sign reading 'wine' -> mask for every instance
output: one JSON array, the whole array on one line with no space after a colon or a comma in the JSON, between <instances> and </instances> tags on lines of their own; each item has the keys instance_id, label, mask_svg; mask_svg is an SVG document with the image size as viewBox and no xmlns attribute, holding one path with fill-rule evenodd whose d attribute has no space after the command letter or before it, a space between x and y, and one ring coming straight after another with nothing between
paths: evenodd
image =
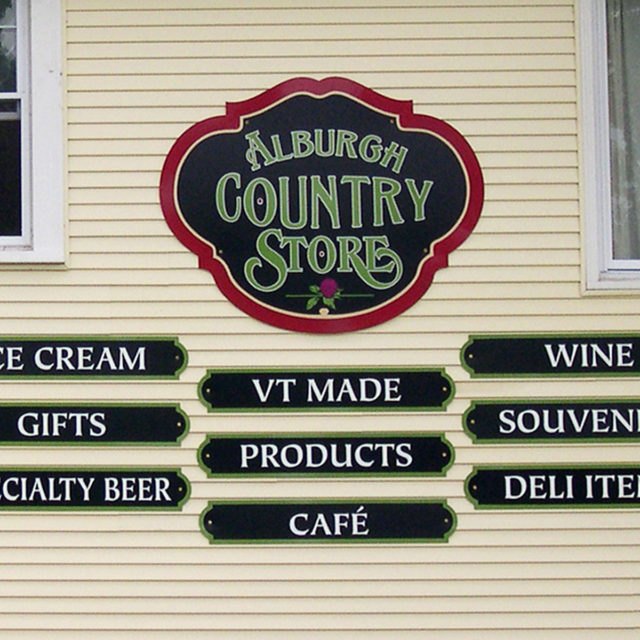
<instances>
[{"instance_id":1,"label":"sign reading 'wine'","mask_svg":"<svg viewBox=\"0 0 640 640\"><path fill-rule=\"evenodd\" d=\"M441 475L453 463L453 449L441 434L373 434L330 434L246 435L210 434L199 450L199 462L210 477L236 476L361 475Z\"/></svg>"},{"instance_id":2,"label":"sign reading 'wine'","mask_svg":"<svg viewBox=\"0 0 640 640\"><path fill-rule=\"evenodd\" d=\"M199 266L210 271L224 295L246 313L281 328L320 333L347 331L376 325L399 314L418 301L431 284L435 271L447 265L447 256L467 238L478 220L484 196L481 169L469 144L454 128L439 119L413 113L411 102L394 100L345 78L310 79L296 77L246 101L228 104L226 114L196 123L178 139L167 156L161 176L160 200L168 225L183 244L199 256Z\"/></svg>"},{"instance_id":3,"label":"sign reading 'wine'","mask_svg":"<svg viewBox=\"0 0 640 640\"><path fill-rule=\"evenodd\" d=\"M200 384L200 396L206 406L213 412L238 411L291 411L310 410L319 411L342 410L430 410L441 409L452 399L454 388L453 381L440 369L395 369L337 368L316 370L290 369L252 369L248 370L226 369L210 370Z\"/></svg>"},{"instance_id":4,"label":"sign reading 'wine'","mask_svg":"<svg viewBox=\"0 0 640 640\"><path fill-rule=\"evenodd\" d=\"M379 500L371 501L336 500L332 501L311 501L211 502L201 516L201 529L211 543L331 543L445 542L455 528L456 516L444 501Z\"/></svg>"},{"instance_id":5,"label":"sign reading 'wine'","mask_svg":"<svg viewBox=\"0 0 640 640\"><path fill-rule=\"evenodd\" d=\"M621 375L635 376L640 375L640 336L623 334L528 335L524 334L511 336L494 335L472 336L462 350L462 364L475 376L505 376L509 375L536 376L598 376Z\"/></svg>"}]
</instances>

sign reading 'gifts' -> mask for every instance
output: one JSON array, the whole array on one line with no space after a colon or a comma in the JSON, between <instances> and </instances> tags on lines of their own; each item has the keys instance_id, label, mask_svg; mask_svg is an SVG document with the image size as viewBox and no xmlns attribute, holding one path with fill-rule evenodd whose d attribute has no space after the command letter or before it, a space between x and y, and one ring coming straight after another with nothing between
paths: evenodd
<instances>
[{"instance_id":1,"label":"sign reading 'gifts'","mask_svg":"<svg viewBox=\"0 0 640 640\"><path fill-rule=\"evenodd\" d=\"M454 128L439 119L413 113L411 102L391 99L344 78L311 79L297 78L282 83L251 99L227 105L226 114L196 123L177 140L166 158L160 185L161 206L169 226L183 244L198 255L200 267L209 270L228 299L249 315L281 328L318 333L349 331L376 325L399 314L418 301L431 284L435 271L447 265L447 256L467 238L479 218L483 197L481 169L470 146Z\"/></svg>"}]
</instances>

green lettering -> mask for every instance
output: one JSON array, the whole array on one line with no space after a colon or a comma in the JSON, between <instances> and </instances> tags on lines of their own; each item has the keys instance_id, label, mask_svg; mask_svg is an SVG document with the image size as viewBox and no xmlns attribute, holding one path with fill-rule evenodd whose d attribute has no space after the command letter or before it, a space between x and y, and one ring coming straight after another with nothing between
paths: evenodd
<instances>
[{"instance_id":1,"label":"green lettering","mask_svg":"<svg viewBox=\"0 0 640 640\"><path fill-rule=\"evenodd\" d=\"M358 158L355 148L355 143L358 138L358 134L347 130L339 129L337 135L336 150L335 155L338 157L343 157L343 150L346 150L348 157L353 158Z\"/></svg>"},{"instance_id":2,"label":"green lettering","mask_svg":"<svg viewBox=\"0 0 640 640\"><path fill-rule=\"evenodd\" d=\"M241 185L241 177L239 173L233 172L229 172L221 177L216 186L215 201L218 214L225 222L232 223L237 221L241 214L241 200L240 196L236 196L235 201L235 210L233 214L229 214L226 207L226 195L225 191L227 183L232 180L238 190Z\"/></svg>"},{"instance_id":3,"label":"green lettering","mask_svg":"<svg viewBox=\"0 0 640 640\"><path fill-rule=\"evenodd\" d=\"M328 273L334 268L337 258L337 251L331 239L323 235L318 235L313 238L309 244L307 255L307 259L311 268L315 273L322 274ZM320 258L324 258L324 266L321 265Z\"/></svg>"},{"instance_id":4,"label":"green lettering","mask_svg":"<svg viewBox=\"0 0 640 640\"><path fill-rule=\"evenodd\" d=\"M350 185L351 191L351 227L355 229L362 227L362 209L361 186L363 184L370 184L370 180L368 176L344 175L341 179L340 183Z\"/></svg>"},{"instance_id":5,"label":"green lettering","mask_svg":"<svg viewBox=\"0 0 640 640\"><path fill-rule=\"evenodd\" d=\"M275 188L267 178L259 177L251 180L245 190L243 197L243 203L245 212L249 221L258 227L266 227L272 222L275 216L277 208L277 196ZM254 204L258 204L261 208L264 204L264 212L262 220L259 217ZM261 186L264 196L264 198L256 197L255 192Z\"/></svg>"},{"instance_id":6,"label":"green lettering","mask_svg":"<svg viewBox=\"0 0 640 640\"><path fill-rule=\"evenodd\" d=\"M259 257L255 256L248 259L245 264L244 269L244 275L250 285L259 291L267 293L278 290L285 283L287 276L287 265L283 257L268 244L268 240L272 236L279 240L282 246L282 231L278 229L269 229L260 233L256 241L256 250ZM264 264L262 259L276 271L274 282L270 285L263 285L257 279L255 272L257 268L262 268Z\"/></svg>"},{"instance_id":7,"label":"green lettering","mask_svg":"<svg viewBox=\"0 0 640 640\"><path fill-rule=\"evenodd\" d=\"M358 149L360 156L365 162L372 163L377 163L380 159L382 154L381 150L382 148L381 144L382 140L379 136L373 134L365 135L360 142Z\"/></svg>"},{"instance_id":8,"label":"green lettering","mask_svg":"<svg viewBox=\"0 0 640 640\"><path fill-rule=\"evenodd\" d=\"M245 158L250 164L253 171L260 169L261 165L258 159L258 154L260 154L264 160L264 165L267 166L276 162L276 160L261 139L260 136L259 130L256 130L245 135L245 139L249 142L249 146L245 154Z\"/></svg>"},{"instance_id":9,"label":"green lettering","mask_svg":"<svg viewBox=\"0 0 640 640\"><path fill-rule=\"evenodd\" d=\"M321 180L321 176L315 175L311 175L311 229L320 229L319 212L319 205L321 202L331 218L331 227L334 229L340 229L340 219L336 175L331 175L327 176L328 188L323 185Z\"/></svg>"},{"instance_id":10,"label":"green lettering","mask_svg":"<svg viewBox=\"0 0 640 640\"><path fill-rule=\"evenodd\" d=\"M395 158L395 162L391 169L395 174L399 173L406 157L408 150L405 146L399 146L397 142L393 141L384 149L384 155L380 163L382 167L387 167L390 161Z\"/></svg>"},{"instance_id":11,"label":"green lettering","mask_svg":"<svg viewBox=\"0 0 640 640\"><path fill-rule=\"evenodd\" d=\"M389 214L391 223L396 225L405 223L394 197L401 193L401 184L396 180L390 178L378 177L373 177L373 225L377 227L384 226L384 205L386 204Z\"/></svg>"},{"instance_id":12,"label":"green lettering","mask_svg":"<svg viewBox=\"0 0 640 640\"><path fill-rule=\"evenodd\" d=\"M303 158L312 155L314 151L314 146L311 140L311 136L310 132L302 130L291 131L291 136L293 152L293 156L296 158Z\"/></svg>"},{"instance_id":13,"label":"green lettering","mask_svg":"<svg viewBox=\"0 0 640 640\"><path fill-rule=\"evenodd\" d=\"M405 183L414 205L414 221L417 222L424 221L426 218L424 209L427 198L434 183L428 180L424 180L422 187L418 193L414 178L407 178Z\"/></svg>"},{"instance_id":14,"label":"green lettering","mask_svg":"<svg viewBox=\"0 0 640 640\"><path fill-rule=\"evenodd\" d=\"M401 258L393 250L389 248L389 239L385 236L366 236L363 238L365 245L365 254L367 258L367 278L363 280L373 288L382 290L387 289L395 285L401 278L403 271L403 264ZM389 273L394 274L390 282L380 282L373 277L371 273ZM379 264L380 260L389 259L385 263ZM383 246L375 246L379 244Z\"/></svg>"}]
</instances>

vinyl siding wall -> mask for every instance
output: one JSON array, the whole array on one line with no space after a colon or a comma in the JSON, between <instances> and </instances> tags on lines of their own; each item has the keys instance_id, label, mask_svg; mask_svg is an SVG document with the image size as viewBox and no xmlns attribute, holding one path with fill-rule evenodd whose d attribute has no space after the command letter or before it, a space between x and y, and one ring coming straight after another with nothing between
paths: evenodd
<instances>
[{"instance_id":1,"label":"vinyl siding wall","mask_svg":"<svg viewBox=\"0 0 640 640\"><path fill-rule=\"evenodd\" d=\"M640 509L477 511L465 496L463 484L473 465L635 463L640 444L474 445L463 430L461 417L472 401L487 398L633 398L639 388L633 378L473 380L460 364L460 351L470 334L496 332L639 331L637 296L582 296L578 144L576 9L570 0L335 0L325 3L296 0L67 0L65 7L69 257L66 270L0 269L0 333L7 335L176 335L189 353L189 367L175 381L2 381L2 401L178 402L190 418L190 433L179 447L0 447L0 466L178 466L192 483L191 497L179 513L0 513L0 628L7 638L344 638L566 639L636 638L639 627ZM225 102L246 99L290 77L343 75L394 98L414 100L414 110L447 120L466 137L478 155L487 186L481 221L419 303L400 316L372 329L341 335L305 335L272 328L241 313L227 301L167 227L158 202L159 171L173 142L192 122L223 113ZM423 479L207 480L195 454L208 432L414 431L443 432L455 449L455 463L444 477ZM208 367L269 366L444 366L456 385L455 398L443 413L211 415L198 399L197 386ZM458 516L457 529L445 545L212 546L199 530L199 516L211 498L322 498L445 498Z\"/></svg>"}]
</instances>

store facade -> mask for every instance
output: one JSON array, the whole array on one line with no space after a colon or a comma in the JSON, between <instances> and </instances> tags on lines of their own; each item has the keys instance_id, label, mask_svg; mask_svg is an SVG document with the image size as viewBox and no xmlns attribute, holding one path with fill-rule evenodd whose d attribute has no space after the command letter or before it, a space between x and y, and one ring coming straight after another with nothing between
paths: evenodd
<instances>
[{"instance_id":1,"label":"store facade","mask_svg":"<svg viewBox=\"0 0 640 640\"><path fill-rule=\"evenodd\" d=\"M640 503L640 434L637 218L633 150L638 134L633 66L635 3L561 0L424 2L346 1L331 4L141 0L134 3L94 0L19 0L1 4L3 183L0 331L1 416L0 505L3 613L0 628L12 637L197 638L424 638L632 638L637 634Z\"/></svg>"}]
</instances>

